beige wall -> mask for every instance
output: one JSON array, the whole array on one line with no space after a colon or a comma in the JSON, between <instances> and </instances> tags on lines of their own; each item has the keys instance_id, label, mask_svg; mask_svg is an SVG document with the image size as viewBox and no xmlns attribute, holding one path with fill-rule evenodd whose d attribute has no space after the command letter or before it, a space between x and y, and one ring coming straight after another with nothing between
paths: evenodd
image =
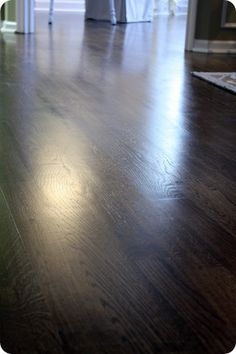
<instances>
[{"instance_id":1,"label":"beige wall","mask_svg":"<svg viewBox=\"0 0 236 354\"><path fill-rule=\"evenodd\" d=\"M1 18L2 22L4 20L15 22L16 20L16 0L10 0L9 2L4 4L1 9Z\"/></svg>"},{"instance_id":2,"label":"beige wall","mask_svg":"<svg viewBox=\"0 0 236 354\"><path fill-rule=\"evenodd\" d=\"M3 5L1 9L0 20L4 20L5 14L5 5Z\"/></svg>"},{"instance_id":3,"label":"beige wall","mask_svg":"<svg viewBox=\"0 0 236 354\"><path fill-rule=\"evenodd\" d=\"M5 14L6 12L6 18L4 18L8 21L14 21L12 22L16 21L16 0L10 0L6 5L5 3L6 9Z\"/></svg>"}]
</instances>

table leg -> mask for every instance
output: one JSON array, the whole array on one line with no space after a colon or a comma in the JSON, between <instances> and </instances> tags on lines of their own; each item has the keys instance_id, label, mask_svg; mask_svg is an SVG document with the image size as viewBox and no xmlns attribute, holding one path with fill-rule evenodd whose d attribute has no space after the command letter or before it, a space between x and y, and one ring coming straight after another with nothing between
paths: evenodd
<instances>
[{"instance_id":1,"label":"table leg","mask_svg":"<svg viewBox=\"0 0 236 354\"><path fill-rule=\"evenodd\" d=\"M114 0L109 0L110 12L111 17L111 21L112 25L116 25L117 23L116 15L115 4Z\"/></svg>"},{"instance_id":2,"label":"table leg","mask_svg":"<svg viewBox=\"0 0 236 354\"><path fill-rule=\"evenodd\" d=\"M53 21L54 6L54 0L50 0L49 12L49 16L48 23L51 25Z\"/></svg>"}]
</instances>

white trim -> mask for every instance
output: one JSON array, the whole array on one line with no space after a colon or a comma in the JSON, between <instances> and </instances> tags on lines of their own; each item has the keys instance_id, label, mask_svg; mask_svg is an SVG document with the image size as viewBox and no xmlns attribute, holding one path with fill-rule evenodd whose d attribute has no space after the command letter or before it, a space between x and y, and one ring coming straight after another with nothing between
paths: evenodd
<instances>
[{"instance_id":1,"label":"white trim","mask_svg":"<svg viewBox=\"0 0 236 354\"><path fill-rule=\"evenodd\" d=\"M194 42L192 50L194 52L207 53L211 53L234 54L236 53L236 41L219 41L209 40L211 41L205 40L201 40L195 39Z\"/></svg>"},{"instance_id":2,"label":"white trim","mask_svg":"<svg viewBox=\"0 0 236 354\"><path fill-rule=\"evenodd\" d=\"M236 23L234 22L227 22L227 11L228 7L226 6L229 6L229 2L225 1L224 0L222 10L221 23L221 27L224 28L231 28L235 29L236 27ZM233 1L230 2L233 4ZM236 11L236 6L235 9Z\"/></svg>"},{"instance_id":3,"label":"white trim","mask_svg":"<svg viewBox=\"0 0 236 354\"><path fill-rule=\"evenodd\" d=\"M195 35L196 29L196 23L197 11L198 1L196 0L188 0L188 9L187 22L186 31L185 46L185 50L188 51L189 51L193 50L194 44Z\"/></svg>"},{"instance_id":4,"label":"white trim","mask_svg":"<svg viewBox=\"0 0 236 354\"><path fill-rule=\"evenodd\" d=\"M158 12L154 10L154 17L162 16L166 16L170 17L168 16L174 16L169 13L170 12L164 11L166 12L162 11L164 12ZM182 16L187 16L187 13L183 12L178 12L174 14L175 17Z\"/></svg>"},{"instance_id":5,"label":"white trim","mask_svg":"<svg viewBox=\"0 0 236 354\"><path fill-rule=\"evenodd\" d=\"M15 33L17 28L17 23L13 21L9 21L5 20L0 24L2 24L1 31L1 32L6 33Z\"/></svg>"},{"instance_id":6,"label":"white trim","mask_svg":"<svg viewBox=\"0 0 236 354\"><path fill-rule=\"evenodd\" d=\"M154 11L154 17L163 16L170 16L169 12L168 11L164 11L158 12L155 8Z\"/></svg>"},{"instance_id":7,"label":"white trim","mask_svg":"<svg viewBox=\"0 0 236 354\"><path fill-rule=\"evenodd\" d=\"M17 32L26 34L27 33L33 33L35 30L35 25L34 4L34 0L17 0L17 4L16 8L17 12Z\"/></svg>"},{"instance_id":8,"label":"white trim","mask_svg":"<svg viewBox=\"0 0 236 354\"><path fill-rule=\"evenodd\" d=\"M8 2L9 1L11 0L1 0L0 3L0 13L1 11L2 6Z\"/></svg>"},{"instance_id":9,"label":"white trim","mask_svg":"<svg viewBox=\"0 0 236 354\"><path fill-rule=\"evenodd\" d=\"M71 10L73 9L56 8L55 8L54 12L62 12L69 13L73 12L78 13L85 13L85 9L75 9ZM44 12L48 12L50 10L47 8L37 8L36 6L35 11L41 12L40 11Z\"/></svg>"}]
</instances>

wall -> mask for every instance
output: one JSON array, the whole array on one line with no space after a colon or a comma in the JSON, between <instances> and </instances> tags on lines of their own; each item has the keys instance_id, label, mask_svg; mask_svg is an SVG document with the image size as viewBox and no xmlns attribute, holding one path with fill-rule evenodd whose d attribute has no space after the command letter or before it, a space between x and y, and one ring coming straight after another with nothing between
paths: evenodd
<instances>
[{"instance_id":1,"label":"wall","mask_svg":"<svg viewBox=\"0 0 236 354\"><path fill-rule=\"evenodd\" d=\"M1 27L1 32L7 32L14 33L16 30L16 0L10 0L10 1L4 4L1 13L1 20L2 18Z\"/></svg>"},{"instance_id":2,"label":"wall","mask_svg":"<svg viewBox=\"0 0 236 354\"><path fill-rule=\"evenodd\" d=\"M221 27L221 17L223 5L223 0L198 0L198 9L196 25L196 33L195 38L199 40L210 40L225 41L236 40L236 29L226 29ZM235 11L233 5L230 4L232 12Z\"/></svg>"},{"instance_id":3,"label":"wall","mask_svg":"<svg viewBox=\"0 0 236 354\"><path fill-rule=\"evenodd\" d=\"M6 10L7 20L10 21L15 22L16 20L16 0L10 0L12 1L8 1L10 2L6 4L7 12Z\"/></svg>"},{"instance_id":4,"label":"wall","mask_svg":"<svg viewBox=\"0 0 236 354\"><path fill-rule=\"evenodd\" d=\"M5 16L5 5L3 5L1 9L0 20L0 21L4 20Z\"/></svg>"},{"instance_id":5,"label":"wall","mask_svg":"<svg viewBox=\"0 0 236 354\"><path fill-rule=\"evenodd\" d=\"M2 6L1 13L1 20L4 20L14 22L16 21L16 0L10 0L10 1L6 3Z\"/></svg>"}]
</instances>

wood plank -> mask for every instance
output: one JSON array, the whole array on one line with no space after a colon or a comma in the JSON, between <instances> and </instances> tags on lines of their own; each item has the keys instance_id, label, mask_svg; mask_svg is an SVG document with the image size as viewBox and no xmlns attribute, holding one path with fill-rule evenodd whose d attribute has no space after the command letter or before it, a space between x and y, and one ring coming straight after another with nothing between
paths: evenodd
<instances>
[{"instance_id":1,"label":"wood plank","mask_svg":"<svg viewBox=\"0 0 236 354\"><path fill-rule=\"evenodd\" d=\"M230 351L236 341L236 167L235 152L236 130L236 97L191 76L191 70L222 71L235 70L235 56L184 54L184 19L180 17L173 19L157 18L153 24L135 24L113 28L107 23L85 23L80 15L59 15L51 31L46 25L46 14L38 17L36 36L15 36L15 44L1 41L0 90L0 339L5 350L13 354L81 353L86 354L131 354L138 353L223 354Z\"/></svg>"}]
</instances>

